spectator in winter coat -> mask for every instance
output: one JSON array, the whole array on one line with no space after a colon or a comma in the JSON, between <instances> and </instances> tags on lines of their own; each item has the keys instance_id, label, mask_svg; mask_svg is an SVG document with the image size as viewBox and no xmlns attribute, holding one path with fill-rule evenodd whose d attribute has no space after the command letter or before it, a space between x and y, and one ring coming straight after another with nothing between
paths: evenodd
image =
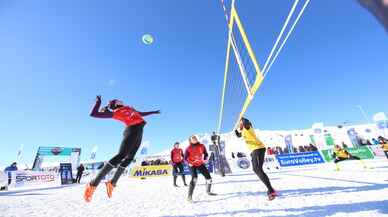
<instances>
[{"instance_id":1,"label":"spectator in winter coat","mask_svg":"<svg viewBox=\"0 0 388 217\"><path fill-rule=\"evenodd\" d=\"M12 178L11 174L13 171L17 171L18 170L17 165L16 161L15 163L14 161L10 166L6 167L4 171L7 175L8 173L8 186L11 182Z\"/></svg>"}]
</instances>

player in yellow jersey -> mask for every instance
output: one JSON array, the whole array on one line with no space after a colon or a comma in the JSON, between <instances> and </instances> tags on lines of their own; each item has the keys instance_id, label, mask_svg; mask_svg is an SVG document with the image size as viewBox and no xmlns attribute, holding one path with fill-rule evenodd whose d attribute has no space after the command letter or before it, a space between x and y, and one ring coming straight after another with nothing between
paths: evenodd
<instances>
[{"instance_id":1,"label":"player in yellow jersey","mask_svg":"<svg viewBox=\"0 0 388 217\"><path fill-rule=\"evenodd\" d=\"M387 140L382 137L378 140L380 140L381 147L383 150L388 160L388 140Z\"/></svg>"},{"instance_id":2,"label":"player in yellow jersey","mask_svg":"<svg viewBox=\"0 0 388 217\"><path fill-rule=\"evenodd\" d=\"M350 153L343 148L342 149L339 145L335 145L333 152L334 164L335 162L336 167L336 171L340 170L339 166L338 165L339 162L347 160L359 160L365 169L366 168L367 168L365 164L363 163L359 157L351 155Z\"/></svg>"},{"instance_id":3,"label":"player in yellow jersey","mask_svg":"<svg viewBox=\"0 0 388 217\"><path fill-rule=\"evenodd\" d=\"M235 130L236 136L240 138L241 137L243 138L248 148L251 152L253 170L264 184L265 184L268 190L267 193L269 200L274 200L277 195L276 191L272 187L269 179L263 169L263 165L265 157L266 149L265 145L258 139L256 135L253 127L250 121L243 117L240 121L239 128Z\"/></svg>"}]
</instances>

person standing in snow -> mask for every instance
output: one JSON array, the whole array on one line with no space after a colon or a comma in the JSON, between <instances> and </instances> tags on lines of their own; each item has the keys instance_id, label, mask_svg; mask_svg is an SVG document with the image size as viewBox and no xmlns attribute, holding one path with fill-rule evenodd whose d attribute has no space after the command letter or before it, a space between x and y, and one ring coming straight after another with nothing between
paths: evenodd
<instances>
[{"instance_id":1,"label":"person standing in snow","mask_svg":"<svg viewBox=\"0 0 388 217\"><path fill-rule=\"evenodd\" d=\"M263 166L265 158L266 148L264 144L257 137L251 122L245 118L241 118L239 125L239 128L235 130L236 136L240 138L242 137L251 153L252 162L253 170L264 184L267 188L267 195L269 200L274 200L277 195L277 193L272 186L270 181L267 175L263 170Z\"/></svg>"},{"instance_id":2,"label":"person standing in snow","mask_svg":"<svg viewBox=\"0 0 388 217\"><path fill-rule=\"evenodd\" d=\"M85 169L83 165L84 164L80 164L80 165L77 169L76 183L80 183L80 181L82 177L83 173Z\"/></svg>"},{"instance_id":3,"label":"person standing in snow","mask_svg":"<svg viewBox=\"0 0 388 217\"><path fill-rule=\"evenodd\" d=\"M10 185L12 180L12 173L13 171L17 171L18 170L17 165L16 161L15 163L14 161L12 164L4 169L4 173L6 173L8 177L8 185Z\"/></svg>"},{"instance_id":4,"label":"person standing in snow","mask_svg":"<svg viewBox=\"0 0 388 217\"><path fill-rule=\"evenodd\" d=\"M184 155L183 150L178 146L180 145L178 141L174 144L174 148L172 150L170 155L173 168L173 183L174 187L178 187L178 185L176 183L177 179L177 175L180 174L182 177L183 182L185 186L187 186L184 171Z\"/></svg>"},{"instance_id":5,"label":"person standing in snow","mask_svg":"<svg viewBox=\"0 0 388 217\"><path fill-rule=\"evenodd\" d=\"M207 194L211 196L216 195L216 194L211 192L212 180L212 178L208 170L205 165L207 161L208 155L208 153L205 146L199 142L197 137L193 135L189 139L189 145L185 151L185 159L188 163L190 167L192 179L191 180L187 200L192 203L192 197L194 189L196 185L198 176L198 172L199 172L205 177L206 181L206 190Z\"/></svg>"}]
</instances>

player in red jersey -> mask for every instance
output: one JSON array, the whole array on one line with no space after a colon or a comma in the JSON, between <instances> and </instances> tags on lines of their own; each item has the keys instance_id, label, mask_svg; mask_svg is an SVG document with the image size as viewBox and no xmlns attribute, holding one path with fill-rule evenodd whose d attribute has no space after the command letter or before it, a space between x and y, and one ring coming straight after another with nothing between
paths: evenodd
<instances>
[{"instance_id":1,"label":"player in red jersey","mask_svg":"<svg viewBox=\"0 0 388 217\"><path fill-rule=\"evenodd\" d=\"M101 181L115 166L117 169L112 179L106 183L107 193L108 197L111 198L113 190L119 178L133 159L137 151L141 144L143 132L143 129L146 123L143 118L145 116L155 114L160 114L160 111L142 112L136 111L133 107L127 106L121 101L116 99L109 102L109 104L100 111L101 101L101 96L96 96L96 102L89 116L97 118L111 118L123 122L126 126L123 135L123 137L118 154L109 160L99 172L95 178L91 182L87 184L84 194L84 198L86 202L90 202L92 198L94 191Z\"/></svg>"},{"instance_id":2,"label":"player in red jersey","mask_svg":"<svg viewBox=\"0 0 388 217\"><path fill-rule=\"evenodd\" d=\"M173 168L173 183L174 187L178 187L177 183L176 185L177 176L179 173L182 177L182 179L185 186L187 186L185 178L184 169L184 156L183 151L179 146L179 142L174 143L174 147L171 152L171 160Z\"/></svg>"},{"instance_id":3,"label":"player in red jersey","mask_svg":"<svg viewBox=\"0 0 388 217\"><path fill-rule=\"evenodd\" d=\"M190 183L190 185L188 195L188 201L192 203L192 195L197 181L198 173L199 172L204 176L206 180L207 192L208 195L217 195L211 192L212 179L208 170L205 165L206 161L207 161L208 155L206 148L203 144L199 143L198 138L195 136L191 136L189 140L189 144L190 143L185 152L185 159L188 163L190 167L192 179Z\"/></svg>"}]
</instances>

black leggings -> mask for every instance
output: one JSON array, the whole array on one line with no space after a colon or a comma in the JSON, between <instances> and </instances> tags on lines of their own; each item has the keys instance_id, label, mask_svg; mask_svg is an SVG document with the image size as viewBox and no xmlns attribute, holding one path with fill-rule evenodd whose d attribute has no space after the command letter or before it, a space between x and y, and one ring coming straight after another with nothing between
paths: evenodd
<instances>
[{"instance_id":1,"label":"black leggings","mask_svg":"<svg viewBox=\"0 0 388 217\"><path fill-rule=\"evenodd\" d=\"M184 175L184 167L182 162L180 163L175 163L173 166L173 172L174 176L181 175L185 176Z\"/></svg>"},{"instance_id":2,"label":"black leggings","mask_svg":"<svg viewBox=\"0 0 388 217\"><path fill-rule=\"evenodd\" d=\"M76 183L80 183L80 181L82 177L82 175L83 173L78 172L76 178Z\"/></svg>"},{"instance_id":3,"label":"black leggings","mask_svg":"<svg viewBox=\"0 0 388 217\"><path fill-rule=\"evenodd\" d=\"M271 185L270 181L263 169L263 165L265 156L266 149L264 148L260 148L262 149L257 149L255 150L251 153L253 170L264 184L265 184L268 190L268 193L270 193L274 192L274 190Z\"/></svg>"},{"instance_id":4,"label":"black leggings","mask_svg":"<svg viewBox=\"0 0 388 217\"><path fill-rule=\"evenodd\" d=\"M114 157L109 160L109 162L112 166L117 167L118 165L125 168L126 167L130 164L134 157L141 144L142 140L143 133L144 123L132 126L126 128L123 134L123 139L120 146L119 152Z\"/></svg>"},{"instance_id":5,"label":"black leggings","mask_svg":"<svg viewBox=\"0 0 388 217\"><path fill-rule=\"evenodd\" d=\"M388 151L384 151L385 155L387 158L388 160Z\"/></svg>"},{"instance_id":6,"label":"black leggings","mask_svg":"<svg viewBox=\"0 0 388 217\"><path fill-rule=\"evenodd\" d=\"M190 167L192 179L192 183L195 178L195 182L196 181L198 176L198 172L199 172L204 176L206 180L210 180L211 178L211 176L208 170L204 164L203 164L199 166L196 166Z\"/></svg>"},{"instance_id":7,"label":"black leggings","mask_svg":"<svg viewBox=\"0 0 388 217\"><path fill-rule=\"evenodd\" d=\"M131 163L135 155L141 144L143 132L143 130L145 123L142 123L137 125L127 127L124 132L123 137L118 154L111 159L104 166L97 175L90 183L93 186L97 186L106 175L115 167L119 166L113 177L111 181L112 184L115 185L127 166Z\"/></svg>"},{"instance_id":8,"label":"black leggings","mask_svg":"<svg viewBox=\"0 0 388 217\"><path fill-rule=\"evenodd\" d=\"M339 157L334 160L334 163L336 163L347 160L360 160L360 158L359 157L350 155L349 158L345 158Z\"/></svg>"}]
</instances>

